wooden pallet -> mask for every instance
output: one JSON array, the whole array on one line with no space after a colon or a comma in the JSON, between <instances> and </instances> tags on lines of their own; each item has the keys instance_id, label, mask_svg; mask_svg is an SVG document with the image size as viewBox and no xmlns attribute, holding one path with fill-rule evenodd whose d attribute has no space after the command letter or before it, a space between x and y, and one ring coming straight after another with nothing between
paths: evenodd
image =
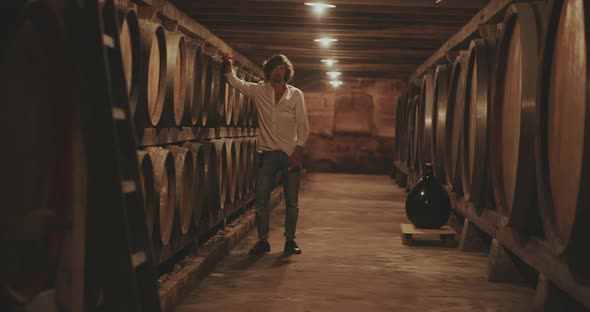
<instances>
[{"instance_id":1,"label":"wooden pallet","mask_svg":"<svg viewBox=\"0 0 590 312\"><path fill-rule=\"evenodd\" d=\"M437 246L438 245L443 245L449 247L453 247L457 246L457 241L455 240L456 232L449 225L445 225L439 229L420 229L411 224L401 223L401 237L403 245L409 246L414 245L418 242L415 238L415 236L438 236L438 240L433 242L438 242ZM426 245L432 245L433 240L431 238L429 241L421 240L423 242L430 242L431 244Z\"/></svg>"}]
</instances>

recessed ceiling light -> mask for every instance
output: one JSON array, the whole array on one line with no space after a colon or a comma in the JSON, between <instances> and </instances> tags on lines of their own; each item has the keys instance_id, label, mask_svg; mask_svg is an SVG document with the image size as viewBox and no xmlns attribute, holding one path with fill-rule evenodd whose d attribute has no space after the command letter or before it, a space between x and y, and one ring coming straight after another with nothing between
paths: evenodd
<instances>
[{"instance_id":1,"label":"recessed ceiling light","mask_svg":"<svg viewBox=\"0 0 590 312\"><path fill-rule=\"evenodd\" d=\"M303 3L307 6L315 7L328 8L334 8L337 6L330 4L316 2L312 2L310 3Z\"/></svg>"},{"instance_id":2,"label":"recessed ceiling light","mask_svg":"<svg viewBox=\"0 0 590 312\"><path fill-rule=\"evenodd\" d=\"M327 73L330 77L330 78L334 79L341 75L341 72L333 71L328 72Z\"/></svg>"},{"instance_id":3,"label":"recessed ceiling light","mask_svg":"<svg viewBox=\"0 0 590 312\"><path fill-rule=\"evenodd\" d=\"M335 8L335 5L328 4L315 2L313 3L303 3L307 6L308 6L312 7L315 13L320 15L326 12L324 11L329 8Z\"/></svg>"},{"instance_id":4,"label":"recessed ceiling light","mask_svg":"<svg viewBox=\"0 0 590 312\"><path fill-rule=\"evenodd\" d=\"M339 41L337 40L339 39L329 38L320 38L313 40L316 42L318 42L322 45L320 46L326 47L330 46L331 43Z\"/></svg>"},{"instance_id":5,"label":"recessed ceiling light","mask_svg":"<svg viewBox=\"0 0 590 312\"><path fill-rule=\"evenodd\" d=\"M336 88L342 85L343 83L342 81L338 80L333 80L329 82L330 84L331 85Z\"/></svg>"},{"instance_id":6,"label":"recessed ceiling light","mask_svg":"<svg viewBox=\"0 0 590 312\"><path fill-rule=\"evenodd\" d=\"M333 66L334 62L335 63L339 61L332 59L322 59L321 62L326 63L327 66Z\"/></svg>"}]
</instances>

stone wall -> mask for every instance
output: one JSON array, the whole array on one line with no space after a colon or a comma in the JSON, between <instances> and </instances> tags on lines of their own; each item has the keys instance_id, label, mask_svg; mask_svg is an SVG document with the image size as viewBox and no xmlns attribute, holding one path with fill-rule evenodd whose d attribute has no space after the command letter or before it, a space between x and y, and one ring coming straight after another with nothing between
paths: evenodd
<instances>
[{"instance_id":1,"label":"stone wall","mask_svg":"<svg viewBox=\"0 0 590 312\"><path fill-rule=\"evenodd\" d=\"M360 78L352 80L345 81L343 86L335 89L327 86L310 88L301 87L305 94L311 133L306 150L306 167L317 170L324 170L348 172L360 172L387 173L391 168L395 130L395 116L398 98L402 94L406 82L399 80L378 79L370 78Z\"/></svg>"}]
</instances>

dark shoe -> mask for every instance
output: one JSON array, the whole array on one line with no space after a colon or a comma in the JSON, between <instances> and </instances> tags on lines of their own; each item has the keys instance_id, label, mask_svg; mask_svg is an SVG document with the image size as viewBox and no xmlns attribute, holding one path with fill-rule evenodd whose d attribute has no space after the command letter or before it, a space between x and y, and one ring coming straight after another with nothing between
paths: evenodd
<instances>
[{"instance_id":1,"label":"dark shoe","mask_svg":"<svg viewBox=\"0 0 590 312\"><path fill-rule=\"evenodd\" d=\"M249 250L249 254L252 255L262 254L265 253L270 252L270 245L267 240L259 240L257 244L252 248Z\"/></svg>"},{"instance_id":2,"label":"dark shoe","mask_svg":"<svg viewBox=\"0 0 590 312\"><path fill-rule=\"evenodd\" d=\"M300 254L302 253L300 248L297 245L294 240L287 240L285 243L284 249L284 253L289 254Z\"/></svg>"}]
</instances>

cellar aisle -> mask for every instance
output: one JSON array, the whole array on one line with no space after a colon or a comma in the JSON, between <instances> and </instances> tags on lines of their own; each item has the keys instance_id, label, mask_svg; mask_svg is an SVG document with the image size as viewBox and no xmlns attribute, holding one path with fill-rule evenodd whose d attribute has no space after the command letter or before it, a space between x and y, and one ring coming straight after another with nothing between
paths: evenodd
<instances>
[{"instance_id":1,"label":"cellar aisle","mask_svg":"<svg viewBox=\"0 0 590 312\"><path fill-rule=\"evenodd\" d=\"M203 311L463 311L528 311L532 305L534 290L525 286L491 283L486 280L487 253L462 253L454 249L439 247L408 247L401 244L399 224L406 221L404 203L406 193L385 176L334 174L309 174L300 196L300 215L297 241L304 253L287 257L282 254L283 238L284 206L274 209L271 219L271 253L258 257L247 256L248 249L256 242L256 230L252 231L176 308L176 312Z\"/></svg>"}]
</instances>

